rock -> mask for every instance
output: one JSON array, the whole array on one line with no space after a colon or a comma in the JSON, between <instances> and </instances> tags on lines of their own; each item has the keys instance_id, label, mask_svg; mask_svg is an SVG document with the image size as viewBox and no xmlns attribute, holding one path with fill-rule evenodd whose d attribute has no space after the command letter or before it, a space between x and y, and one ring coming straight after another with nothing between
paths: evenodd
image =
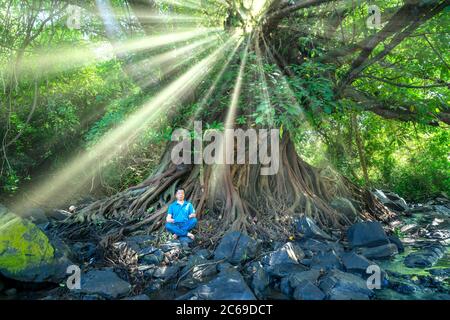
<instances>
[{"instance_id":1,"label":"rock","mask_svg":"<svg viewBox=\"0 0 450 320\"><path fill-rule=\"evenodd\" d=\"M409 209L409 208L405 200L396 194L392 192L384 192L381 190L376 190L373 193L384 205L390 209L397 211L402 212Z\"/></svg>"},{"instance_id":2,"label":"rock","mask_svg":"<svg viewBox=\"0 0 450 320\"><path fill-rule=\"evenodd\" d=\"M17 289L15 288L11 288L6 290L5 289L4 294L9 297L13 297L17 295Z\"/></svg>"},{"instance_id":3,"label":"rock","mask_svg":"<svg viewBox=\"0 0 450 320\"><path fill-rule=\"evenodd\" d=\"M145 294L150 295L154 294L158 292L162 289L164 282L162 279L156 279L152 281L149 286L147 286L144 290Z\"/></svg>"},{"instance_id":4,"label":"rock","mask_svg":"<svg viewBox=\"0 0 450 320\"><path fill-rule=\"evenodd\" d=\"M426 205L424 205L418 204L408 210L408 212L412 214L417 213L419 213L430 212L434 210L432 206Z\"/></svg>"},{"instance_id":5,"label":"rock","mask_svg":"<svg viewBox=\"0 0 450 320\"><path fill-rule=\"evenodd\" d=\"M405 258L404 263L407 267L414 268L419 268L432 267L440 259L444 256L446 248L438 244L433 244L420 250L416 252L410 254Z\"/></svg>"},{"instance_id":6,"label":"rock","mask_svg":"<svg viewBox=\"0 0 450 320\"><path fill-rule=\"evenodd\" d=\"M105 298L99 295L95 294L86 294L88 295L84 295L81 299L81 300L86 301L93 301L106 300Z\"/></svg>"},{"instance_id":7,"label":"rock","mask_svg":"<svg viewBox=\"0 0 450 320\"><path fill-rule=\"evenodd\" d=\"M139 261L145 264L152 265L157 265L161 264L164 260L165 256L164 252L161 250L157 249L153 254L145 255L139 258Z\"/></svg>"},{"instance_id":8,"label":"rock","mask_svg":"<svg viewBox=\"0 0 450 320\"><path fill-rule=\"evenodd\" d=\"M282 278L279 284L279 289L281 293L288 297L292 296L293 292L293 288L290 286L288 277L283 277L285 278Z\"/></svg>"},{"instance_id":9,"label":"rock","mask_svg":"<svg viewBox=\"0 0 450 320\"><path fill-rule=\"evenodd\" d=\"M360 254L369 259L384 259L389 258L399 253L396 245L391 243L388 244L375 247L366 248L366 247L357 248L356 250L358 254Z\"/></svg>"},{"instance_id":10,"label":"rock","mask_svg":"<svg viewBox=\"0 0 450 320\"><path fill-rule=\"evenodd\" d=\"M425 237L431 239L443 240L450 239L450 231L448 230L435 230L425 234Z\"/></svg>"},{"instance_id":11,"label":"rock","mask_svg":"<svg viewBox=\"0 0 450 320\"><path fill-rule=\"evenodd\" d=\"M46 215L44 210L41 208L30 208L25 211L21 216L23 218L29 219L31 221L35 224L41 224L48 223L48 219Z\"/></svg>"},{"instance_id":12,"label":"rock","mask_svg":"<svg viewBox=\"0 0 450 320\"><path fill-rule=\"evenodd\" d=\"M401 241L398 237L393 235L389 235L388 237L389 241L397 246L398 252L402 253L403 251L404 253L404 247Z\"/></svg>"},{"instance_id":13,"label":"rock","mask_svg":"<svg viewBox=\"0 0 450 320\"><path fill-rule=\"evenodd\" d=\"M295 300L322 300L325 298L325 294L315 285L312 282L308 281L304 281L296 287L293 296Z\"/></svg>"},{"instance_id":14,"label":"rock","mask_svg":"<svg viewBox=\"0 0 450 320\"><path fill-rule=\"evenodd\" d=\"M261 299L264 297L266 290L268 287L270 283L270 277L268 273L267 273L260 262L255 262L250 265L249 270L248 270L251 276L251 281L250 283L251 287L257 298Z\"/></svg>"},{"instance_id":15,"label":"rock","mask_svg":"<svg viewBox=\"0 0 450 320\"><path fill-rule=\"evenodd\" d=\"M160 249L164 252L168 252L172 250L179 250L182 248L182 244L177 240L170 240L165 243L160 245Z\"/></svg>"},{"instance_id":16,"label":"rock","mask_svg":"<svg viewBox=\"0 0 450 320\"><path fill-rule=\"evenodd\" d=\"M358 216L358 214L352 202L345 198L340 197L333 199L329 205L337 211L344 214L350 221L355 221L355 220Z\"/></svg>"},{"instance_id":17,"label":"rock","mask_svg":"<svg viewBox=\"0 0 450 320\"><path fill-rule=\"evenodd\" d=\"M302 249L298 246L292 242L288 242L279 249L268 254L263 257L261 261L264 266L265 270L271 275L280 277L284 277L290 273L297 271L302 271L307 268L299 264L304 257L304 253Z\"/></svg>"},{"instance_id":18,"label":"rock","mask_svg":"<svg viewBox=\"0 0 450 320\"><path fill-rule=\"evenodd\" d=\"M450 268L441 268L437 269L432 269L428 270L430 274L435 275L433 276L444 277L446 278L450 277Z\"/></svg>"},{"instance_id":19,"label":"rock","mask_svg":"<svg viewBox=\"0 0 450 320\"><path fill-rule=\"evenodd\" d=\"M413 284L406 281L396 280L391 280L390 283L389 287L394 290L402 294L412 294L415 292L419 291L420 289L418 286Z\"/></svg>"},{"instance_id":20,"label":"rock","mask_svg":"<svg viewBox=\"0 0 450 320\"><path fill-rule=\"evenodd\" d=\"M49 212L48 217L49 219L58 221L62 221L66 219L71 216L71 213L67 211L63 210L56 209Z\"/></svg>"},{"instance_id":21,"label":"rock","mask_svg":"<svg viewBox=\"0 0 450 320\"><path fill-rule=\"evenodd\" d=\"M177 298L177 300L256 300L256 297L245 282L241 274L237 271L230 268L220 273L219 276L207 283L202 285L182 296Z\"/></svg>"},{"instance_id":22,"label":"rock","mask_svg":"<svg viewBox=\"0 0 450 320\"><path fill-rule=\"evenodd\" d=\"M315 284L319 281L318 280L321 275L321 271L317 269L311 269L311 270L292 273L287 277L285 278L289 280L289 285L293 288L295 288L301 284L299 283L305 282L303 281L308 281L314 284Z\"/></svg>"},{"instance_id":23,"label":"rock","mask_svg":"<svg viewBox=\"0 0 450 320\"><path fill-rule=\"evenodd\" d=\"M303 235L303 237L307 238L322 239L332 240L331 236L330 236L323 231L315 224L313 220L305 216L304 216L299 219L298 219L296 223L297 231L298 232Z\"/></svg>"},{"instance_id":24,"label":"rock","mask_svg":"<svg viewBox=\"0 0 450 320\"><path fill-rule=\"evenodd\" d=\"M183 248L190 248L190 247L194 242L194 240L193 240L188 237L180 237L179 240L182 247Z\"/></svg>"},{"instance_id":25,"label":"rock","mask_svg":"<svg viewBox=\"0 0 450 320\"><path fill-rule=\"evenodd\" d=\"M76 256L77 260L84 262L84 261L88 261L93 257L95 256L96 252L96 246L92 243L76 242L72 247L72 251L75 256Z\"/></svg>"},{"instance_id":26,"label":"rock","mask_svg":"<svg viewBox=\"0 0 450 320\"><path fill-rule=\"evenodd\" d=\"M152 254L159 250L159 251L163 252L157 248L153 246L149 246L138 250L137 253L139 257L142 257L146 255Z\"/></svg>"},{"instance_id":27,"label":"rock","mask_svg":"<svg viewBox=\"0 0 450 320\"><path fill-rule=\"evenodd\" d=\"M203 259L208 259L210 258L212 254L211 254L210 250L206 249L201 249L199 250L194 252L195 254L196 255L205 258Z\"/></svg>"},{"instance_id":28,"label":"rock","mask_svg":"<svg viewBox=\"0 0 450 320\"><path fill-rule=\"evenodd\" d=\"M346 271L352 273L357 274L361 276L365 276L367 274L366 272L368 267L373 264L373 263L363 256L357 254L353 252L347 252L349 253L344 253L341 257L344 266Z\"/></svg>"},{"instance_id":29,"label":"rock","mask_svg":"<svg viewBox=\"0 0 450 320\"><path fill-rule=\"evenodd\" d=\"M214 252L214 259L218 260L225 259L233 264L238 264L247 260L255 257L258 249L257 241L240 232L234 231L225 234L217 247Z\"/></svg>"},{"instance_id":30,"label":"rock","mask_svg":"<svg viewBox=\"0 0 450 320\"><path fill-rule=\"evenodd\" d=\"M332 270L320 280L319 288L325 293L330 300L366 300L373 296L373 292L369 289L368 289L366 281L359 277L353 274L340 271L341 270Z\"/></svg>"},{"instance_id":31,"label":"rock","mask_svg":"<svg viewBox=\"0 0 450 320\"><path fill-rule=\"evenodd\" d=\"M353 247L375 247L389 243L389 240L387 236L380 223L375 221L373 222L370 221L366 222L360 222L353 225L347 230L347 236L350 243Z\"/></svg>"},{"instance_id":32,"label":"rock","mask_svg":"<svg viewBox=\"0 0 450 320\"><path fill-rule=\"evenodd\" d=\"M399 211L404 211L409 209L409 207L405 200L403 198L396 194L392 192L384 192L387 197L387 198L392 202L387 204L388 208L390 206L392 206L392 209Z\"/></svg>"},{"instance_id":33,"label":"rock","mask_svg":"<svg viewBox=\"0 0 450 320\"><path fill-rule=\"evenodd\" d=\"M321 252L326 252L332 250L332 248L328 243L314 239L306 238L307 239L302 239L296 242L297 245L303 249L306 254L306 250L310 251L314 253Z\"/></svg>"},{"instance_id":34,"label":"rock","mask_svg":"<svg viewBox=\"0 0 450 320\"><path fill-rule=\"evenodd\" d=\"M179 266L174 265L172 266L164 266L157 268L153 274L153 277L162 279L167 281L168 280L175 278L180 268L179 267Z\"/></svg>"},{"instance_id":35,"label":"rock","mask_svg":"<svg viewBox=\"0 0 450 320\"><path fill-rule=\"evenodd\" d=\"M227 270L231 268L231 269L235 269L233 268L235 267L228 262L221 262L223 263L219 263L216 268L218 272L221 272Z\"/></svg>"},{"instance_id":36,"label":"rock","mask_svg":"<svg viewBox=\"0 0 450 320\"><path fill-rule=\"evenodd\" d=\"M181 280L179 286L191 289L195 288L199 284L209 280L217 274L216 266L207 260L203 257L198 255L190 255L188 262L182 269L181 273L184 277L182 281Z\"/></svg>"},{"instance_id":37,"label":"rock","mask_svg":"<svg viewBox=\"0 0 450 320\"><path fill-rule=\"evenodd\" d=\"M327 252L322 252L312 258L312 268L321 270L321 269L325 270L338 269L342 270L343 266L339 258L335 252L334 250Z\"/></svg>"},{"instance_id":38,"label":"rock","mask_svg":"<svg viewBox=\"0 0 450 320\"><path fill-rule=\"evenodd\" d=\"M450 208L446 207L448 206L440 205L435 205L434 208L436 211L444 215L449 215L450 217Z\"/></svg>"},{"instance_id":39,"label":"rock","mask_svg":"<svg viewBox=\"0 0 450 320\"><path fill-rule=\"evenodd\" d=\"M152 242L156 240L154 235L136 235L138 236L134 236L126 238L125 241L127 243L128 247L132 249L137 252L138 252L143 249L150 247L152 247Z\"/></svg>"},{"instance_id":40,"label":"rock","mask_svg":"<svg viewBox=\"0 0 450 320\"><path fill-rule=\"evenodd\" d=\"M416 224L412 223L413 224L408 224L401 227L400 230L403 233L412 233L416 231L420 227Z\"/></svg>"},{"instance_id":41,"label":"rock","mask_svg":"<svg viewBox=\"0 0 450 320\"><path fill-rule=\"evenodd\" d=\"M65 253L60 250L53 245L48 237L35 225L27 219L23 219L10 212L4 212L8 209L2 209L4 213L0 215L0 273L9 278L26 282L55 282L57 283L66 278L66 271L68 266L72 264Z\"/></svg>"},{"instance_id":42,"label":"rock","mask_svg":"<svg viewBox=\"0 0 450 320\"><path fill-rule=\"evenodd\" d=\"M80 293L91 294L95 294L99 295L108 299L115 299L119 297L123 296L129 293L131 289L131 285L127 282L118 277L116 273L109 269L103 270L93 270L81 275L81 289L74 289L74 291L79 291Z\"/></svg>"},{"instance_id":43,"label":"rock","mask_svg":"<svg viewBox=\"0 0 450 320\"><path fill-rule=\"evenodd\" d=\"M147 295L143 294L140 295L131 297L128 297L121 300L136 300L141 301L146 300L150 300L150 299Z\"/></svg>"}]
</instances>

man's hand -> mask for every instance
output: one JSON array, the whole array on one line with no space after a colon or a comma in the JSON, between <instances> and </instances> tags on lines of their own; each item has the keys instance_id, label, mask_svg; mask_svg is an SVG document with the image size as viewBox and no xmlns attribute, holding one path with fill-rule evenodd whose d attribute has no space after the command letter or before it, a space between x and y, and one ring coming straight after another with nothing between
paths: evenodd
<instances>
[{"instance_id":1,"label":"man's hand","mask_svg":"<svg viewBox=\"0 0 450 320\"><path fill-rule=\"evenodd\" d=\"M172 215L168 215L166 221L168 223L174 223L175 221L172 217Z\"/></svg>"},{"instance_id":2,"label":"man's hand","mask_svg":"<svg viewBox=\"0 0 450 320\"><path fill-rule=\"evenodd\" d=\"M197 214L193 213L189 215L189 219L194 218L197 216L195 215Z\"/></svg>"}]
</instances>

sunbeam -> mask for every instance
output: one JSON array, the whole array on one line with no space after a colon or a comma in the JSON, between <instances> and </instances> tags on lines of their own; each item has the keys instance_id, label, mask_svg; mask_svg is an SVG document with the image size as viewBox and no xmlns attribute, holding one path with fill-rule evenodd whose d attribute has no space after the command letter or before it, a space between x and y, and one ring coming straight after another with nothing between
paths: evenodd
<instances>
[{"instance_id":1,"label":"sunbeam","mask_svg":"<svg viewBox=\"0 0 450 320\"><path fill-rule=\"evenodd\" d=\"M58 203L62 203L82 188L85 183L98 171L101 164L106 164L118 154L125 151L126 145L136 137L147 125L160 116L162 112L178 101L183 99L184 94L193 90L209 73L213 65L219 61L225 52L237 41L239 36L235 33L222 45L212 53L191 68L161 91L158 95L153 98L132 115L122 124L109 132L89 151L84 153L73 160L46 181L32 188L30 194L31 202L42 203L49 199L53 199ZM22 212L28 205L24 203L16 203L13 207L16 212ZM61 192L67 183L77 181L71 188L70 192Z\"/></svg>"},{"instance_id":2,"label":"sunbeam","mask_svg":"<svg viewBox=\"0 0 450 320\"><path fill-rule=\"evenodd\" d=\"M140 52L146 50L151 50L203 36L218 32L222 32L221 28L201 28L182 32L163 35L156 35L114 43L114 46L109 42L103 42L80 49L68 48L58 49L51 52L36 52L35 55L24 58L16 70L12 71L10 66L3 66L2 73L6 75L14 72L19 77L27 75L47 75L70 70L94 63L109 60L116 56Z\"/></svg>"}]
</instances>

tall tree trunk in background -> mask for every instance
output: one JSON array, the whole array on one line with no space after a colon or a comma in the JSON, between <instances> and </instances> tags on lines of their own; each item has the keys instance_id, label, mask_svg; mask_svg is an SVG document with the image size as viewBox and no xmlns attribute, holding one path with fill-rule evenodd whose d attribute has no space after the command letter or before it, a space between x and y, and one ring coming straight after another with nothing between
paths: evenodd
<instances>
[{"instance_id":1,"label":"tall tree trunk in background","mask_svg":"<svg viewBox=\"0 0 450 320\"><path fill-rule=\"evenodd\" d=\"M357 146L359 159L365 182L365 183L367 187L370 183L367 168L367 164L364 149L364 147L360 131L360 128L358 122L357 115L354 113L352 113L351 118L351 120L353 131L355 135L356 144Z\"/></svg>"}]
</instances>

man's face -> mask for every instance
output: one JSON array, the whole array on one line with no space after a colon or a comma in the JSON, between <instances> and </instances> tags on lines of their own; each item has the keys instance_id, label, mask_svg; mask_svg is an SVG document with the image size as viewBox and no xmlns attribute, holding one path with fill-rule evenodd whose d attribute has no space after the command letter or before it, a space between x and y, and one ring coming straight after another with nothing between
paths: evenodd
<instances>
[{"instance_id":1,"label":"man's face","mask_svg":"<svg viewBox=\"0 0 450 320\"><path fill-rule=\"evenodd\" d=\"M183 201L184 199L184 197L185 195L183 190L178 190L176 193L176 197L178 201Z\"/></svg>"}]
</instances>

